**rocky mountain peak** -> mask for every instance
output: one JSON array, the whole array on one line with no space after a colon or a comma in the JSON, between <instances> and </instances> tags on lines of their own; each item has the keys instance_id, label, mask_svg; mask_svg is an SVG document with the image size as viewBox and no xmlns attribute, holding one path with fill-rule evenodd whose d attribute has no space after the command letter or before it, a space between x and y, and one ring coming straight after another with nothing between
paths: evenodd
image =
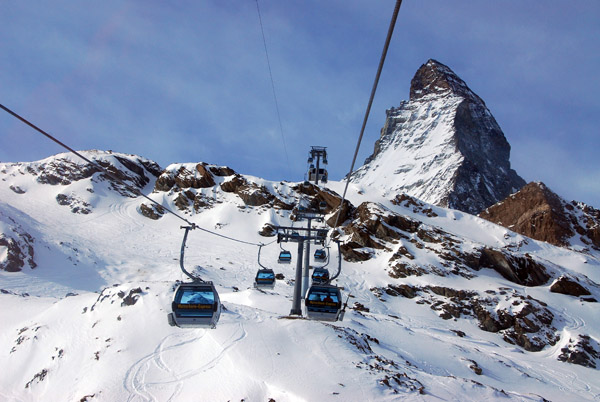
<instances>
[{"instance_id":1,"label":"rocky mountain peak","mask_svg":"<svg viewBox=\"0 0 600 402\"><path fill-rule=\"evenodd\" d=\"M510 146L498 124L485 104L450 68L434 60L430 60L419 68L411 83L410 99L386 111L386 119L373 153L352 176L351 180L356 184L375 187L391 199L403 193L429 203L475 214L503 199L527 183L509 166Z\"/></svg>"},{"instance_id":2,"label":"rocky mountain peak","mask_svg":"<svg viewBox=\"0 0 600 402\"><path fill-rule=\"evenodd\" d=\"M410 100L412 101L420 99L428 95L436 95L450 93L457 96L476 99L483 102L475 93L471 91L465 82L460 78L447 66L433 59L430 59L418 69L411 81L410 94Z\"/></svg>"}]
</instances>

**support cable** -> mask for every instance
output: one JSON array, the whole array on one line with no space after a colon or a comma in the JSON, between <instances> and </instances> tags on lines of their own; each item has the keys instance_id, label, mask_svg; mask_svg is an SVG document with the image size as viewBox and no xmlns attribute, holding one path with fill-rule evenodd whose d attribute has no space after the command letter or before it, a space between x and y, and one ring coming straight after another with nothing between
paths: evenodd
<instances>
[{"instance_id":1,"label":"support cable","mask_svg":"<svg viewBox=\"0 0 600 402\"><path fill-rule=\"evenodd\" d=\"M184 237L183 238L180 253L180 268L185 275L186 275L195 282L203 282L201 277L197 276L195 276L186 270L184 264L184 258L186 241L188 236L189 230L194 229L194 225L190 226L180 227L184 229L185 229Z\"/></svg>"},{"instance_id":2,"label":"support cable","mask_svg":"<svg viewBox=\"0 0 600 402\"><path fill-rule=\"evenodd\" d=\"M350 175L354 172L354 167L359 150L366 126L380 77L387 53L394 29L402 0L397 0L390 24L376 75L365 114L362 126L349 172L346 177L346 183L340 205L340 209L337 215L335 223L333 227L334 229L337 227L350 180Z\"/></svg>"},{"instance_id":3,"label":"support cable","mask_svg":"<svg viewBox=\"0 0 600 402\"><path fill-rule=\"evenodd\" d=\"M291 165L288 154L284 134L281 118L275 87L267 46L265 36L261 15L258 0L256 0L256 5L262 36L265 52L268 68L271 85L277 114L281 137L284 151L286 159L288 165L288 169L291 174Z\"/></svg>"},{"instance_id":4,"label":"support cable","mask_svg":"<svg viewBox=\"0 0 600 402\"><path fill-rule=\"evenodd\" d=\"M261 243L255 243L237 239L205 229L200 227L178 214L142 193L139 189L128 184L119 178L95 161L89 159L57 139L56 138L19 115L0 103L0 108L48 138L92 165L96 167L111 179L126 187L138 195L146 199L160 208L173 215L183 221L194 229L198 229L207 233L233 241L245 244L257 246L264 245Z\"/></svg>"},{"instance_id":5,"label":"support cable","mask_svg":"<svg viewBox=\"0 0 600 402\"><path fill-rule=\"evenodd\" d=\"M342 258L342 256L340 248L340 244L339 240L336 240L338 252L338 269L335 275L329 279L328 283L330 283L334 280L338 278L341 272Z\"/></svg>"}]
</instances>

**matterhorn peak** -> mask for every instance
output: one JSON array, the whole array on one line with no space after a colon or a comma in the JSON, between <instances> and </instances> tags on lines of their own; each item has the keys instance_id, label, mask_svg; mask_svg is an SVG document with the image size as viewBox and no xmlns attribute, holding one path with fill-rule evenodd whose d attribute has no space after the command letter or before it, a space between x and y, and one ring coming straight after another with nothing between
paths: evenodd
<instances>
[{"instance_id":1,"label":"matterhorn peak","mask_svg":"<svg viewBox=\"0 0 600 402\"><path fill-rule=\"evenodd\" d=\"M404 193L426 202L475 214L503 199L526 184L509 165L510 146L501 129L481 98L474 93L450 68L437 61L431 59L419 68L411 82L410 99L386 111L386 120L375 146L374 152L352 176L351 180L357 184L374 187L391 199L400 194Z\"/></svg>"},{"instance_id":2,"label":"matterhorn peak","mask_svg":"<svg viewBox=\"0 0 600 402\"><path fill-rule=\"evenodd\" d=\"M460 78L447 66L433 59L430 59L418 69L411 81L410 94L410 100L412 101L420 99L429 95L435 95L450 94L483 102L474 92L470 90L466 83Z\"/></svg>"}]
</instances>

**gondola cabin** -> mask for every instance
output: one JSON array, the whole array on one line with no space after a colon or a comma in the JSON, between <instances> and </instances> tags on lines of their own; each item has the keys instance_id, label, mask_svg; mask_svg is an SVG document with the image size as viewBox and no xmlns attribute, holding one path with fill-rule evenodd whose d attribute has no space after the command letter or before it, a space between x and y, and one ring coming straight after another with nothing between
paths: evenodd
<instances>
[{"instance_id":1,"label":"gondola cabin","mask_svg":"<svg viewBox=\"0 0 600 402\"><path fill-rule=\"evenodd\" d=\"M260 269L257 273L255 280L254 286L258 288L273 288L275 284L275 275L273 269Z\"/></svg>"},{"instance_id":2,"label":"gondola cabin","mask_svg":"<svg viewBox=\"0 0 600 402\"><path fill-rule=\"evenodd\" d=\"M312 282L316 284L320 284L328 282L330 278L328 269L317 267L313 270L312 278Z\"/></svg>"},{"instance_id":3,"label":"gondola cabin","mask_svg":"<svg viewBox=\"0 0 600 402\"><path fill-rule=\"evenodd\" d=\"M310 167L308 173L309 181L312 181L310 182L316 181L318 176L318 180L324 182L322 183L326 183L328 178L328 173L326 169L320 168L319 167L318 172L317 174L317 169L314 167Z\"/></svg>"},{"instance_id":4,"label":"gondola cabin","mask_svg":"<svg viewBox=\"0 0 600 402\"><path fill-rule=\"evenodd\" d=\"M278 262L283 264L287 264L291 263L291 261L292 257L290 252L286 250L282 250L279 255Z\"/></svg>"},{"instance_id":5,"label":"gondola cabin","mask_svg":"<svg viewBox=\"0 0 600 402\"><path fill-rule=\"evenodd\" d=\"M327 259L327 255L325 250L323 249L317 249L314 254L314 259L317 261L324 261Z\"/></svg>"},{"instance_id":6,"label":"gondola cabin","mask_svg":"<svg viewBox=\"0 0 600 402\"><path fill-rule=\"evenodd\" d=\"M172 312L169 316L169 324L180 327L204 327L215 328L221 313L221 305L219 296L212 282L193 282L191 283L183 283L178 286L174 294L174 298L172 304Z\"/></svg>"},{"instance_id":7,"label":"gondola cabin","mask_svg":"<svg viewBox=\"0 0 600 402\"><path fill-rule=\"evenodd\" d=\"M312 285L307 293L305 300L305 311L307 319L326 321L333 321L342 320L342 298L340 289L338 287L331 285Z\"/></svg>"}]
</instances>

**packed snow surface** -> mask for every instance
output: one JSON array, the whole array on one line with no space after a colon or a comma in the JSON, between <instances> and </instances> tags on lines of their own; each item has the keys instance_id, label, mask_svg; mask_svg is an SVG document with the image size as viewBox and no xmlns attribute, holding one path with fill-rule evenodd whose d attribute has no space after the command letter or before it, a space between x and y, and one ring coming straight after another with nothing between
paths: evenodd
<instances>
[{"instance_id":1,"label":"packed snow surface","mask_svg":"<svg viewBox=\"0 0 600 402\"><path fill-rule=\"evenodd\" d=\"M389 254L382 252L364 263L344 263L338 283L351 307L357 302L369 308L369 312L348 309L343 322L327 323L287 317L291 309L296 247L287 245L293 256L292 265L277 265L278 243L272 243L262 249L261 263L284 275L273 290L261 291L252 287L257 268L258 246L239 243L198 230L190 231L185 258L186 267L215 284L225 308L216 329L183 329L167 325L175 281L186 279L179 269L179 253L183 234L182 221L168 214L155 221L140 215L141 198L122 195L105 181L88 178L66 184L42 185L20 165L0 164L3 180L0 184L0 224L19 228L34 238L36 268L25 266L21 272L0 272L0 363L5 369L0 379L0 400L11 401L269 401L502 400L537 401L600 400L599 370L558 361L557 356L571 338L583 332L598 341L598 303L582 303L578 298L548 292L548 286L530 287L515 285L489 269L470 279L429 275L393 280L386 271ZM544 302L561 318L556 324L561 341L536 353L507 343L497 334L481 330L474 319L443 320L428 304L419 304L405 297L378 298L371 289L389 284L435 285L483 291L503 287L524 293ZM289 211L247 207L231 193L226 200L204 211L188 213L185 217L205 229L253 243L268 243L274 240L257 234L266 222L290 226ZM351 184L349 200L356 206L367 199L465 238L465 244L482 243L494 248L524 239L506 229L461 212L434 207L438 216L429 218L388 202L380 193L369 194L365 189ZM525 251L600 283L600 263L596 254L583 254L530 240ZM57 194L69 194L88 205L89 213L74 213L71 208L57 203ZM154 178L141 191L175 209L171 198L152 192ZM271 189L288 186L245 176ZM327 186L340 193L344 183L330 182ZM429 264L423 255L415 263ZM337 255L333 252L331 264L337 264Z\"/></svg>"}]
</instances>

